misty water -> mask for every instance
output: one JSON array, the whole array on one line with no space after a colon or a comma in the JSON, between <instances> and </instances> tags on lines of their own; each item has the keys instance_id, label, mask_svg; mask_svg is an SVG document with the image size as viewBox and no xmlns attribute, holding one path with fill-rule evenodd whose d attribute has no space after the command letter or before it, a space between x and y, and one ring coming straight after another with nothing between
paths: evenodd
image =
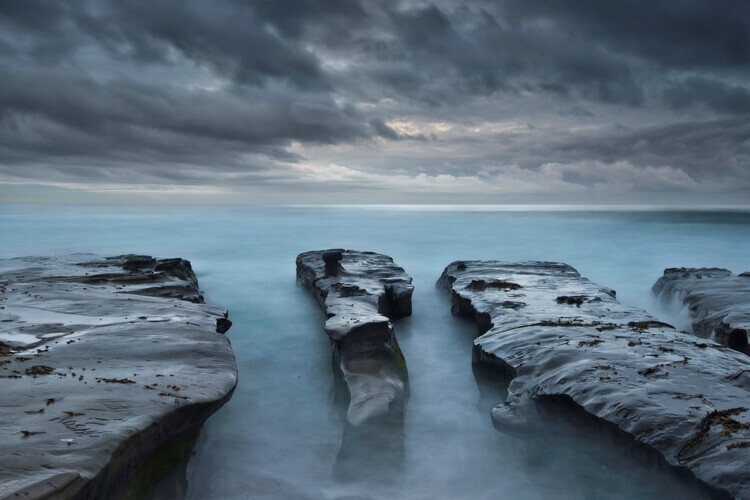
<instances>
[{"instance_id":1,"label":"misty water","mask_svg":"<svg viewBox=\"0 0 750 500\"><path fill-rule=\"evenodd\" d=\"M473 323L450 316L448 301L437 293L433 285L447 263L459 259L548 260L567 262L593 281L617 290L620 301L646 308L661 319L686 328L684 317L655 305L648 290L666 266L720 266L738 272L750 269L750 213L745 211L607 210L536 210L465 207L335 207L101 206L1 206L0 223L3 233L0 257L86 252L108 255L135 253L190 259L209 303L229 309L234 326L228 333L236 355L240 378L232 400L205 424L189 462L160 484L157 496L171 494L192 499L273 498L567 498L701 498L700 494L684 485L677 476L579 426L549 424L554 432L534 441L504 435L491 426L490 407L504 398L504 381L478 382L471 367L471 344L476 330ZM413 317L396 322L395 331L408 365L411 391L404 422L405 456L382 457L383 461L397 460L399 473L383 476L377 466L345 481L332 476L343 429L342 409L335 403L331 350L322 328L325 317L309 293L296 286L294 259L302 251L334 247L370 250L388 254L414 278Z\"/></svg>"}]
</instances>

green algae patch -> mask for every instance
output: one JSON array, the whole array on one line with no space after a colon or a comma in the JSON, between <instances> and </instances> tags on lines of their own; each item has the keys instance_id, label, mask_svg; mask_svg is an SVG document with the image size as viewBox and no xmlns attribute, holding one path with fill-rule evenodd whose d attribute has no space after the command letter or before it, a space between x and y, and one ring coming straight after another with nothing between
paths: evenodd
<instances>
[{"instance_id":1,"label":"green algae patch","mask_svg":"<svg viewBox=\"0 0 750 500\"><path fill-rule=\"evenodd\" d=\"M128 486L123 498L127 500L137 500L144 497L157 482L165 477L182 462L187 460L192 450L200 428L196 428L164 441L140 464Z\"/></svg>"}]
</instances>

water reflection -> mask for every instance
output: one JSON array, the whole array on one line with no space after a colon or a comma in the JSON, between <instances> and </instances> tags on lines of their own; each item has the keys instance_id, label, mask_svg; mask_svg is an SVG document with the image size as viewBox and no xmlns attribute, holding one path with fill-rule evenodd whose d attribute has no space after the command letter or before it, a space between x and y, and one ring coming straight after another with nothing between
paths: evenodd
<instances>
[{"instance_id":1,"label":"water reflection","mask_svg":"<svg viewBox=\"0 0 750 500\"><path fill-rule=\"evenodd\" d=\"M554 488L556 483L563 491L574 492L578 499L610 499L623 500L636 498L661 499L709 499L715 494L685 469L671 467L663 457L644 444L640 444L614 426L594 418L567 397L538 397L527 407L509 414L510 428L504 426L502 417L497 425L499 430L509 432L523 442L523 462L526 469L537 478L538 484L544 488ZM524 423L523 428L518 425L519 421Z\"/></svg>"},{"instance_id":2,"label":"water reflection","mask_svg":"<svg viewBox=\"0 0 750 500\"><path fill-rule=\"evenodd\" d=\"M476 407L479 412L483 414L490 414L492 408L507 398L510 378L505 371L492 364L477 362L476 357L474 355L471 365L472 372L475 379L479 395Z\"/></svg>"},{"instance_id":3,"label":"water reflection","mask_svg":"<svg viewBox=\"0 0 750 500\"><path fill-rule=\"evenodd\" d=\"M333 346L334 407L343 428L341 442L333 468L333 477L339 482L360 482L376 484L380 487L397 485L401 481L405 454L404 439L404 412L409 393L408 378L402 353L391 349L390 345L398 346L390 331L391 341L385 344L381 340L366 350L366 357L358 357L347 344L346 340L339 346ZM389 391L382 399L386 408L360 421L353 421L350 417L353 392L355 399L360 391L368 396L367 404L372 407L373 387L363 387L363 383L381 385L386 389L395 386L403 387L403 391ZM357 349L361 348L362 338L357 338ZM389 379L387 384L379 384L381 378ZM349 335L358 335L356 330Z\"/></svg>"}]
</instances>

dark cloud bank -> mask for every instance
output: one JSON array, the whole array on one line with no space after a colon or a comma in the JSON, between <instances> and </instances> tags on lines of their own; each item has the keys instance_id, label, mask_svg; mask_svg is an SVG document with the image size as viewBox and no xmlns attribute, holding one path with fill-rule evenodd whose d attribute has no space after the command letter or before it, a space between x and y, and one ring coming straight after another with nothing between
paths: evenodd
<instances>
[{"instance_id":1,"label":"dark cloud bank","mask_svg":"<svg viewBox=\"0 0 750 500\"><path fill-rule=\"evenodd\" d=\"M362 2L346 0L83 1L3 0L0 9L0 192L9 201L56 199L100 199L253 202L527 202L745 202L750 189L750 3L744 0L556 1L396 1Z\"/></svg>"}]
</instances>

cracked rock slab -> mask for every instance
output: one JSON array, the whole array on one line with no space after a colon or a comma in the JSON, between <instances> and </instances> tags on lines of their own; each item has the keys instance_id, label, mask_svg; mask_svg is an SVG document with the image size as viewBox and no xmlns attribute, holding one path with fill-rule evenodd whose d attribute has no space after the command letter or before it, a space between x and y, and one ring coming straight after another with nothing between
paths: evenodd
<instances>
[{"instance_id":1,"label":"cracked rock slab","mask_svg":"<svg viewBox=\"0 0 750 500\"><path fill-rule=\"evenodd\" d=\"M333 470L336 479L361 481L368 478L380 483L397 481L402 471L404 454L404 411L409 390L406 363L398 345L391 321L411 315L412 280L390 257L377 253L338 249L301 253L296 260L298 282L312 291L327 315L325 330L332 343L334 373L337 381L336 399L347 407L341 444Z\"/></svg>"},{"instance_id":2,"label":"cracked rock slab","mask_svg":"<svg viewBox=\"0 0 750 500\"><path fill-rule=\"evenodd\" d=\"M748 344L748 331L750 331L750 273L734 274L726 269L714 268L668 268L653 286L652 291L663 302L669 304L676 303L687 307L691 320L693 332L700 337L709 338L750 356L750 348Z\"/></svg>"},{"instance_id":3,"label":"cracked rock slab","mask_svg":"<svg viewBox=\"0 0 750 500\"><path fill-rule=\"evenodd\" d=\"M390 321L411 315L412 278L388 256L371 252L337 249L301 253L296 260L298 281L313 292L327 315L325 330L332 342L334 354L350 394L350 400L347 416L349 423L356 426L395 410L401 412L408 388L406 366Z\"/></svg>"},{"instance_id":4,"label":"cracked rock slab","mask_svg":"<svg viewBox=\"0 0 750 500\"><path fill-rule=\"evenodd\" d=\"M0 471L0 498L119 498L130 493L133 482L158 479L145 463L165 447L191 438L207 418L229 400L237 381L236 363L228 339L217 332L226 331L231 323L223 310L204 304L190 263L182 259L161 259L132 255L109 258L82 254L55 258L19 258L0 261L0 381L3 387L0 397L0 449L6 458Z\"/></svg>"},{"instance_id":5,"label":"cracked rock slab","mask_svg":"<svg viewBox=\"0 0 750 500\"><path fill-rule=\"evenodd\" d=\"M644 311L618 303L612 290L596 285L565 264L545 262L457 261L447 266L437 285L450 293L452 312L476 319L480 335L474 342L474 362L491 364L501 368L511 377L508 400L492 409L493 422L502 430L513 432L528 430L533 420L535 403L565 401L620 433L625 440L659 453L669 465L691 472L700 488L717 498L750 498L750 365L747 357L715 342L701 340L655 320Z\"/></svg>"}]
</instances>

